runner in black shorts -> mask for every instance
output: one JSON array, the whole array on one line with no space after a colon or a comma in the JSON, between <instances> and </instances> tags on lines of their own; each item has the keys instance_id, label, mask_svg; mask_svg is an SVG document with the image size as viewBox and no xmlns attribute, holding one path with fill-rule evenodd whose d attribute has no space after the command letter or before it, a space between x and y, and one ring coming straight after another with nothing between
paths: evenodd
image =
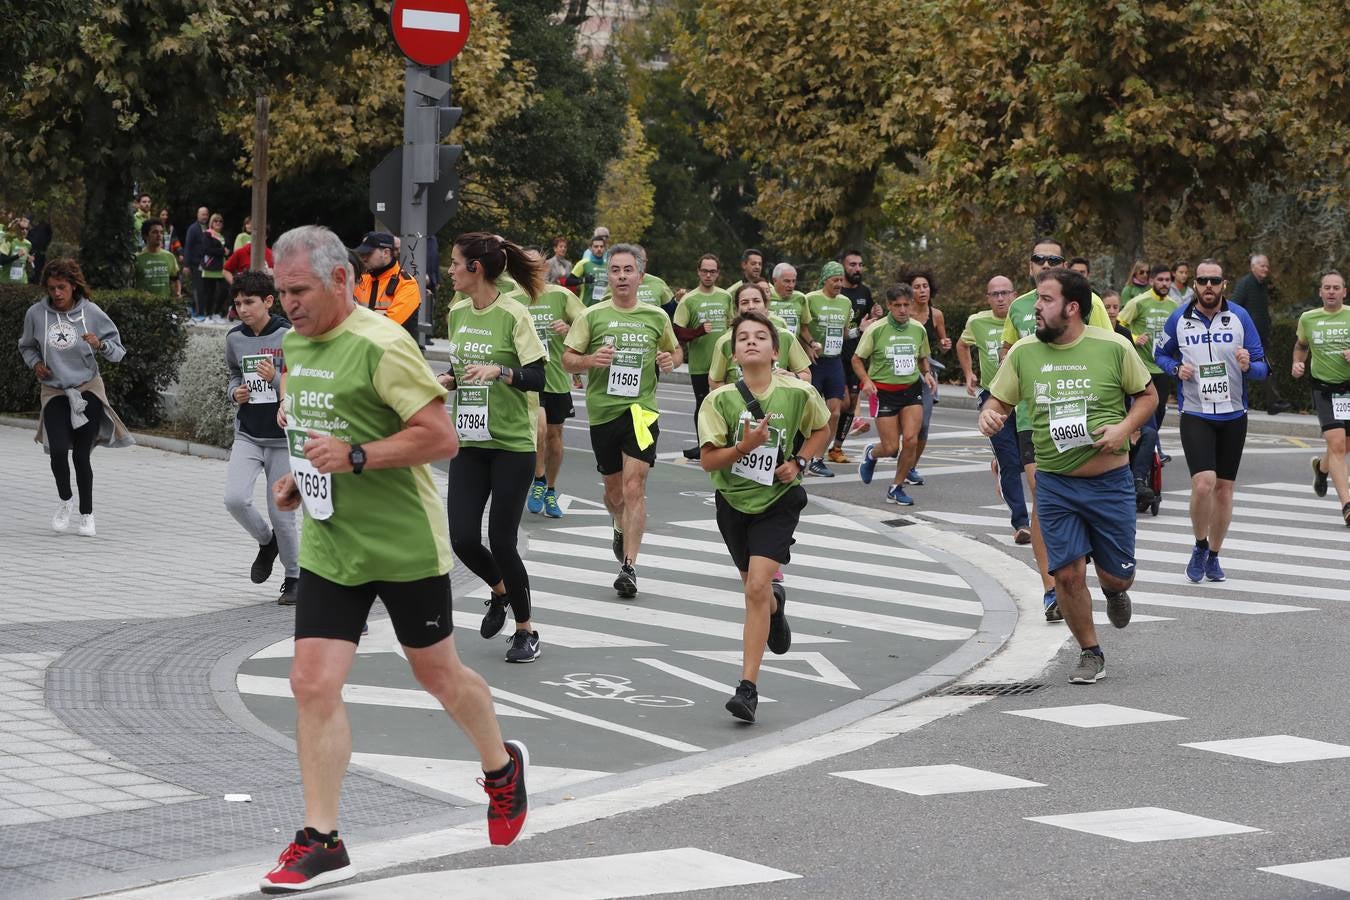
<instances>
[{"instance_id":1,"label":"runner in black shorts","mask_svg":"<svg viewBox=\"0 0 1350 900\"><path fill-rule=\"evenodd\" d=\"M860 396L860 380L851 363L863 330L862 322L874 305L872 290L863 281L863 260L861 251L851 248L840 255L839 260L844 269L845 285L840 292L850 300L852 307L852 318L845 338L840 356L845 378L846 392L831 450L828 456L829 462L844 463L849 461L844 451L844 442L850 434Z\"/></svg>"},{"instance_id":2,"label":"runner in black shorts","mask_svg":"<svg viewBox=\"0 0 1350 900\"><path fill-rule=\"evenodd\" d=\"M1323 274L1318 288L1323 307L1305 312L1299 319L1291 373L1296 379L1308 372L1313 383L1312 398L1327 449L1323 455L1312 460L1314 493L1319 497L1326 496L1328 476L1335 486L1345 524L1350 528L1350 491L1347 484L1347 437L1350 433L1350 310L1345 309L1346 284L1341 274L1333 270Z\"/></svg>"},{"instance_id":3,"label":"runner in black shorts","mask_svg":"<svg viewBox=\"0 0 1350 900\"><path fill-rule=\"evenodd\" d=\"M532 297L526 307L539 337L548 353L544 388L539 394L541 410L537 427L537 448L534 476L526 502L526 509L532 514L543 514L552 518L561 518L564 513L558 502L557 480L564 455L563 426L567 419L574 417L575 411L571 394L572 381L561 365L565 338L573 322L584 313L585 308L578 297L565 287L550 283ZM535 259L539 258L536 251L527 251Z\"/></svg>"}]
</instances>

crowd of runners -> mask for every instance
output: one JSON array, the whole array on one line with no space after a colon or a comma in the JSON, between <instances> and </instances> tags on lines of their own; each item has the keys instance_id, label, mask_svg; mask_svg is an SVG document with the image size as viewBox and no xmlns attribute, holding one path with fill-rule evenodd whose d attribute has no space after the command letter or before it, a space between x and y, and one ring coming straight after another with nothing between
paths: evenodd
<instances>
[{"instance_id":1,"label":"crowd of runners","mask_svg":"<svg viewBox=\"0 0 1350 900\"><path fill-rule=\"evenodd\" d=\"M274 275L245 271L230 282L229 298L239 322L227 335L223 401L238 406L223 502L258 547L249 576L263 584L282 560L281 604L295 606L295 657L291 680L298 712L297 745L305 789L304 825L261 887L283 893L340 881L354 874L337 830L338 797L352 747L341 691L373 602L382 599L414 674L472 741L481 756L491 842L508 845L526 823L528 751L501 735L485 680L460 662L453 640L449 573L453 553L490 589L479 635L493 639L514 619L506 662L538 660L544 641L532 618L529 570L515 543L524 512L558 518L563 428L582 389L594 457L612 526L616 597L639 600L639 561L647 522L646 489L660 439L659 378L688 363L698 440L683 453L708 473L715 493L716 522L745 590L742 677L725 708L739 720L755 721L763 650L786 654L792 642L783 572L807 498L802 477L833 478L849 440L876 431L857 454L856 472L869 485L880 459L897 459L886 500L911 506L938 387L936 352L955 346L967 394L979 397L978 428L987 436L1015 542L1033 546L1048 622L1064 621L1081 649L1068 680L1091 684L1106 674L1085 571L1093 563L1112 626L1129 625L1135 564L1135 514L1152 499L1165 455L1157 439L1171 393L1176 395L1195 543L1185 574L1192 582L1224 580L1221 561L1247 429L1248 387L1270 374L1257 322L1227 295L1227 276L1217 260L1203 259L1180 297L1169 265L1145 270L1143 290L1098 296L1056 239L1040 239L1030 249L1024 293L1003 273L986 283L987 309L969 317L955 342L948 336L933 271L910 267L874 300L857 250L823 264L814 291L798 290L798 270L780 261L764 280L764 253L745 250L739 280L724 289L719 258L705 254L692 290L675 290L648 271L644 249L598 232L582 260L570 266L487 232L461 235L450 248L448 276L456 292L446 321L451 370L435 376L376 284L358 279L348 250L331 230L307 225L276 241ZM130 441L98 377L100 360L115 365L125 352L116 324L93 302L77 264L57 258L39 276L46 296L28 311L18 349L42 386L38 440L46 445L60 502L51 527L94 537L92 447ZM1290 376L1308 379L1327 450L1312 462L1314 493L1334 487L1350 526L1345 440L1350 428L1350 320L1342 275L1328 271L1319 282L1322 306L1301 316ZM391 250L393 236L371 232L357 249L366 257ZM430 463L449 459L449 489L444 504L436 493ZM251 500L260 474L270 487L265 518Z\"/></svg>"}]
</instances>

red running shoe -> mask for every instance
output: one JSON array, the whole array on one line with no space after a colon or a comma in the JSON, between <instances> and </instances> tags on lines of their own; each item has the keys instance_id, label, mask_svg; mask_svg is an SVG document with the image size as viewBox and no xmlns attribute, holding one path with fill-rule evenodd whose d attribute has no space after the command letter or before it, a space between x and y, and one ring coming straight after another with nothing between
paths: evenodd
<instances>
[{"instance_id":1,"label":"red running shoe","mask_svg":"<svg viewBox=\"0 0 1350 900\"><path fill-rule=\"evenodd\" d=\"M279 856L276 866L264 876L260 883L261 892L267 894L281 894L297 892L342 881L353 877L357 872L350 862L345 844L339 839L335 846L330 848L310 840L304 829L297 832L295 840Z\"/></svg>"},{"instance_id":2,"label":"red running shoe","mask_svg":"<svg viewBox=\"0 0 1350 900\"><path fill-rule=\"evenodd\" d=\"M528 812L526 784L526 770L529 764L529 753L522 741L510 740L503 743L514 764L514 769L510 776L494 780L477 779L490 798L487 816L489 837L492 845L507 846L514 842L524 829Z\"/></svg>"}]
</instances>

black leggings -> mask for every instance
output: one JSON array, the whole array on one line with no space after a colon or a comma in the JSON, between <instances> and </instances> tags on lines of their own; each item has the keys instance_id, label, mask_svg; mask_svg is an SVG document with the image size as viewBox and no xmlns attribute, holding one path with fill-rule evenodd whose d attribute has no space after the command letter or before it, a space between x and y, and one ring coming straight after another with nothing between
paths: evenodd
<instances>
[{"instance_id":1,"label":"black leggings","mask_svg":"<svg viewBox=\"0 0 1350 900\"><path fill-rule=\"evenodd\" d=\"M87 391L81 394L87 404L84 414L89 421L78 429L72 428L70 401L65 395L52 398L43 409L43 424L50 455L50 464L60 499L67 501L73 497L70 482L70 466L67 455L72 453L79 495L79 511L83 516L93 513L93 478L91 454L99 433L103 414L103 404L97 396Z\"/></svg>"},{"instance_id":2,"label":"black leggings","mask_svg":"<svg viewBox=\"0 0 1350 900\"><path fill-rule=\"evenodd\" d=\"M534 476L536 453L463 446L450 464L447 503L452 549L470 570L490 586L502 582L516 622L530 620L531 608L528 575L517 548L517 535L527 495ZM481 521L490 495L493 500L488 522L488 547L483 547Z\"/></svg>"},{"instance_id":3,"label":"black leggings","mask_svg":"<svg viewBox=\"0 0 1350 900\"><path fill-rule=\"evenodd\" d=\"M1158 403L1153 416L1153 424L1155 429L1160 429L1167 410L1167 403L1175 382L1172 377L1164 373L1151 374L1151 380L1158 394Z\"/></svg>"}]
</instances>

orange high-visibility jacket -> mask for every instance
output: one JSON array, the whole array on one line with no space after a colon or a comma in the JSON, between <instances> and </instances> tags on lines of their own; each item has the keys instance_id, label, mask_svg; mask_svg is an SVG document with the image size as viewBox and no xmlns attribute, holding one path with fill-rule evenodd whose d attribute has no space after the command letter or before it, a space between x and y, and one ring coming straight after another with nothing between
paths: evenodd
<instances>
[{"instance_id":1,"label":"orange high-visibility jacket","mask_svg":"<svg viewBox=\"0 0 1350 900\"><path fill-rule=\"evenodd\" d=\"M357 303L384 315L400 324L404 324L410 317L415 316L421 304L421 295L416 280L403 272L399 263L395 262L377 278L370 273L363 274L355 285L354 296Z\"/></svg>"}]
</instances>

